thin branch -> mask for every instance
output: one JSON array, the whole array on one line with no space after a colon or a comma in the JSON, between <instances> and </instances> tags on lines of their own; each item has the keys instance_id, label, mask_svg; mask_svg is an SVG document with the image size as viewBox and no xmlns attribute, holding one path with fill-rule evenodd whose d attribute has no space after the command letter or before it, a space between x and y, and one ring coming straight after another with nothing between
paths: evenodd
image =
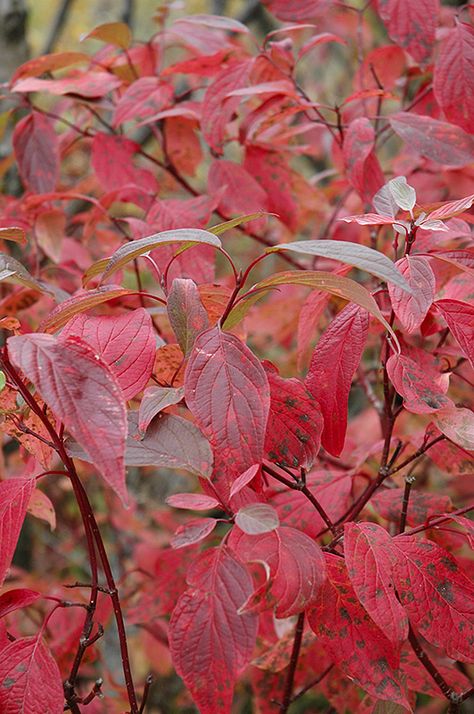
<instances>
[{"instance_id":1,"label":"thin branch","mask_svg":"<svg viewBox=\"0 0 474 714\"><path fill-rule=\"evenodd\" d=\"M263 463L262 470L291 489L301 492L313 505L321 517L327 527L335 537L338 535L337 529L328 516L326 512L314 495L307 486L303 479L299 479L294 483L282 476L271 467Z\"/></svg>"},{"instance_id":2,"label":"thin branch","mask_svg":"<svg viewBox=\"0 0 474 714\"><path fill-rule=\"evenodd\" d=\"M399 527L399 534L401 534L405 531L408 508L411 489L416 478L413 476L411 471L405 478L405 485L403 497L402 508Z\"/></svg>"},{"instance_id":3,"label":"thin branch","mask_svg":"<svg viewBox=\"0 0 474 714\"><path fill-rule=\"evenodd\" d=\"M305 619L305 614L304 611L299 614L295 629L295 633L290 661L288 668L288 670L283 699L280 706L280 714L286 714L291 703L296 669L300 653L303 635Z\"/></svg>"}]
</instances>

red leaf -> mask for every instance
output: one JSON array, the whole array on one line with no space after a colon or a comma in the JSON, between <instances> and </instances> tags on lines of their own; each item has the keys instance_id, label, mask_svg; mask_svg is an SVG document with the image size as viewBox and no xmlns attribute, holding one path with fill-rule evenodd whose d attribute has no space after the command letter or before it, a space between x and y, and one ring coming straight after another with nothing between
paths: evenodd
<instances>
[{"instance_id":1,"label":"red leaf","mask_svg":"<svg viewBox=\"0 0 474 714\"><path fill-rule=\"evenodd\" d=\"M360 602L371 617L391 642L398 646L408 638L408 618L403 608L397 600L393 584L390 547L392 539L385 529L373 523L351 523L344 526L344 553L350 580Z\"/></svg>"},{"instance_id":2,"label":"red leaf","mask_svg":"<svg viewBox=\"0 0 474 714\"><path fill-rule=\"evenodd\" d=\"M267 581L250 596L242 609L246 611L258 611L274 608L276 617L283 618L299 613L315 601L325 579L325 567L322 552L317 544L302 532L290 527L280 527L272 531L258 536L246 535L234 527L230 537L229 544L244 562L262 562L267 564Z\"/></svg>"},{"instance_id":3,"label":"red leaf","mask_svg":"<svg viewBox=\"0 0 474 714\"><path fill-rule=\"evenodd\" d=\"M297 22L306 20L310 20L320 15L325 11L329 4L329 0L263 0L264 5L279 19L283 21Z\"/></svg>"},{"instance_id":4,"label":"red leaf","mask_svg":"<svg viewBox=\"0 0 474 714\"><path fill-rule=\"evenodd\" d=\"M205 551L190 570L187 579L189 587L180 598L173 612L170 623L170 648L174 665L191 693L202 714L229 714L232 702L233 688L237 678L247 665L252 655L257 632L257 617L251 614L239 614L239 610L252 591L252 580L246 569L227 547Z\"/></svg>"},{"instance_id":5,"label":"red leaf","mask_svg":"<svg viewBox=\"0 0 474 714\"><path fill-rule=\"evenodd\" d=\"M226 464L228 482L252 465L261 461L263 454L265 433L270 401L268 380L262 365L245 344L233 335L223 332L217 327L201 333L196 340L187 366L185 378L185 393L187 405L215 451Z\"/></svg>"},{"instance_id":6,"label":"red leaf","mask_svg":"<svg viewBox=\"0 0 474 714\"><path fill-rule=\"evenodd\" d=\"M135 121L149 117L157 113L169 104L173 96L173 87L169 84L161 82L158 77L147 76L140 78L131 84L122 95L116 105L113 120L113 126L116 127L127 121Z\"/></svg>"},{"instance_id":7,"label":"red leaf","mask_svg":"<svg viewBox=\"0 0 474 714\"><path fill-rule=\"evenodd\" d=\"M168 316L178 342L185 356L187 356L192 348L195 340L198 334L206 329L209 325L208 315L202 303L198 289L194 281L187 279L175 278L172 283L168 296L167 307Z\"/></svg>"},{"instance_id":8,"label":"red leaf","mask_svg":"<svg viewBox=\"0 0 474 714\"><path fill-rule=\"evenodd\" d=\"M208 177L208 190L211 195L216 195L220 190L219 210L227 217L250 214L259 211L268 211L268 197L266 192L262 187L244 167L234 162L225 160L215 160L210 167ZM251 222L250 227L260 227L262 220L257 223Z\"/></svg>"},{"instance_id":9,"label":"red leaf","mask_svg":"<svg viewBox=\"0 0 474 714\"><path fill-rule=\"evenodd\" d=\"M98 357L93 349L77 338L58 340L52 336L40 333L8 338L8 347L11 358L34 385L54 414L84 449L107 482L125 502L127 498L125 482L124 455L127 426L125 405L122 391L114 375L106 363Z\"/></svg>"},{"instance_id":10,"label":"red leaf","mask_svg":"<svg viewBox=\"0 0 474 714\"><path fill-rule=\"evenodd\" d=\"M328 578L319 595L318 602L308 613L309 624L334 660L347 675L366 691L378 698L401 704L409 709L405 694L398 680L398 656L392 643L375 624L359 602L351 584L343 558L326 553L326 562Z\"/></svg>"},{"instance_id":11,"label":"red leaf","mask_svg":"<svg viewBox=\"0 0 474 714\"><path fill-rule=\"evenodd\" d=\"M245 471L234 481L230 490L229 498L231 498L238 493L255 478L261 467L260 464L254 464Z\"/></svg>"},{"instance_id":12,"label":"red leaf","mask_svg":"<svg viewBox=\"0 0 474 714\"><path fill-rule=\"evenodd\" d=\"M130 399L143 390L151 376L156 352L156 344L152 322L148 312L143 308L139 308L133 311L118 315L94 316L78 315L70 321L61 334L60 341L72 337L79 338L88 344L107 364L115 376L123 392L124 399Z\"/></svg>"},{"instance_id":13,"label":"red leaf","mask_svg":"<svg viewBox=\"0 0 474 714\"><path fill-rule=\"evenodd\" d=\"M423 524L431 517L436 514L441 514L450 510L452 506L450 497L436 494L422 492L418 490L412 489L410 495L407 516L407 524L412 527ZM402 508L404 489L400 488L387 488L377 492L372 498L372 503L377 513L384 518L399 525Z\"/></svg>"},{"instance_id":14,"label":"red leaf","mask_svg":"<svg viewBox=\"0 0 474 714\"><path fill-rule=\"evenodd\" d=\"M246 149L244 167L247 172L252 175L265 191L268 198L268 207L269 211L277 214L282 222L286 224L290 230L295 230L298 224L299 211L297 197L291 189L291 171L285 158L281 153L265 150L259 147L250 145Z\"/></svg>"},{"instance_id":15,"label":"red leaf","mask_svg":"<svg viewBox=\"0 0 474 714\"><path fill-rule=\"evenodd\" d=\"M222 154L226 127L232 116L241 103L241 97L228 97L228 92L246 86L252 62L251 60L244 60L222 70L207 89L203 98L201 127L203 136L210 147L218 154Z\"/></svg>"},{"instance_id":16,"label":"red leaf","mask_svg":"<svg viewBox=\"0 0 474 714\"><path fill-rule=\"evenodd\" d=\"M29 500L35 487L35 479L30 479L11 478L0 482L0 540L1 544L0 553L0 587L4 580L11 563L26 513Z\"/></svg>"},{"instance_id":17,"label":"red leaf","mask_svg":"<svg viewBox=\"0 0 474 714\"><path fill-rule=\"evenodd\" d=\"M353 376L360 362L368 331L369 321L367 312L355 305L348 305L335 318L321 337L313 353L309 371L305 381L307 388L320 404L324 420L324 427L322 435L322 443L325 449L337 457L343 449L347 425L347 409L349 393Z\"/></svg>"},{"instance_id":18,"label":"red leaf","mask_svg":"<svg viewBox=\"0 0 474 714\"><path fill-rule=\"evenodd\" d=\"M140 170L135 167L132 161L133 157L138 151L140 147L136 142L122 136L111 135L98 131L92 142L91 164L98 179L103 189L107 191L113 191L119 189L128 184L140 184Z\"/></svg>"},{"instance_id":19,"label":"red leaf","mask_svg":"<svg viewBox=\"0 0 474 714\"><path fill-rule=\"evenodd\" d=\"M405 409L416 414L430 413L451 406L453 402L445 395L449 385L449 375L437 372L434 368L430 369L427 363L420 363L403 354L391 355L386 364L387 372L390 380L398 393L403 397Z\"/></svg>"},{"instance_id":20,"label":"red leaf","mask_svg":"<svg viewBox=\"0 0 474 714\"><path fill-rule=\"evenodd\" d=\"M408 294L397 286L388 282L389 294L394 312L405 330L410 334L416 331L423 321L434 299L436 284L435 276L427 259L419 256L406 256L395 264L412 289L412 294Z\"/></svg>"},{"instance_id":21,"label":"red leaf","mask_svg":"<svg viewBox=\"0 0 474 714\"><path fill-rule=\"evenodd\" d=\"M62 714L64 696L61 676L58 667L49 650L40 637L24 637L16 640L7 645L0 653L0 710L6 714Z\"/></svg>"},{"instance_id":22,"label":"red leaf","mask_svg":"<svg viewBox=\"0 0 474 714\"><path fill-rule=\"evenodd\" d=\"M306 479L308 487L321 505L332 522L337 521L346 511L350 504L350 497L352 486L352 479L350 474L318 470L308 473ZM304 494L293 490L285 489L272 497L271 502L278 512L281 522L299 529L309 536L314 538L327 528L321 517L315 510L313 506Z\"/></svg>"},{"instance_id":23,"label":"red leaf","mask_svg":"<svg viewBox=\"0 0 474 714\"><path fill-rule=\"evenodd\" d=\"M125 295L129 295L131 291L115 285L105 285L93 290L82 290L62 302L54 308L45 320L41 323L40 327L44 332L53 333L68 323L69 320L76 315L99 305L103 303Z\"/></svg>"},{"instance_id":24,"label":"red leaf","mask_svg":"<svg viewBox=\"0 0 474 714\"><path fill-rule=\"evenodd\" d=\"M0 595L0 619L15 610L26 607L36 601L41 595L40 593L29 589L12 589Z\"/></svg>"},{"instance_id":25,"label":"red leaf","mask_svg":"<svg viewBox=\"0 0 474 714\"><path fill-rule=\"evenodd\" d=\"M346 172L349 181L359 194L363 200L369 203L373 196L384 183L384 176L374 151L375 139L375 132L369 119L362 117L351 122L345 134L343 146L343 154Z\"/></svg>"},{"instance_id":26,"label":"red leaf","mask_svg":"<svg viewBox=\"0 0 474 714\"><path fill-rule=\"evenodd\" d=\"M378 9L380 16L387 28L390 38L409 52L412 57L418 62L425 62L431 55L434 42L439 10L439 0L418 0L414 2L410 0L378 0Z\"/></svg>"},{"instance_id":27,"label":"red leaf","mask_svg":"<svg viewBox=\"0 0 474 714\"><path fill-rule=\"evenodd\" d=\"M167 407L179 403L184 397L184 390L182 387L178 388L168 387L157 387L153 386L146 389L140 404L139 413L139 429L143 434L147 429L150 423L155 416Z\"/></svg>"},{"instance_id":28,"label":"red leaf","mask_svg":"<svg viewBox=\"0 0 474 714\"><path fill-rule=\"evenodd\" d=\"M474 369L474 305L456 300L441 299L434 303L436 308L441 314L445 320L451 332L460 346L462 351Z\"/></svg>"},{"instance_id":29,"label":"red leaf","mask_svg":"<svg viewBox=\"0 0 474 714\"><path fill-rule=\"evenodd\" d=\"M443 110L448 120L459 125L469 133L473 133L472 118L474 111L474 75L473 71L474 55L474 29L468 24L456 21L456 26L447 32L440 44L438 58L435 65L433 82L434 92L437 101Z\"/></svg>"},{"instance_id":30,"label":"red leaf","mask_svg":"<svg viewBox=\"0 0 474 714\"><path fill-rule=\"evenodd\" d=\"M216 527L218 522L215 518L199 518L178 527L170 542L173 549L177 549L189 546L199 542L206 538Z\"/></svg>"},{"instance_id":31,"label":"red leaf","mask_svg":"<svg viewBox=\"0 0 474 714\"><path fill-rule=\"evenodd\" d=\"M420 154L440 164L456 167L462 167L474 162L474 138L464 132L460 127L434 119L428 116L412 114L405 112L400 112L390 117L390 123L393 129L410 147Z\"/></svg>"},{"instance_id":32,"label":"red leaf","mask_svg":"<svg viewBox=\"0 0 474 714\"><path fill-rule=\"evenodd\" d=\"M46 193L55 189L59 173L59 162L58 141L51 120L38 112L33 112L18 122L13 133L13 145L21 178L27 189L35 193Z\"/></svg>"},{"instance_id":33,"label":"red leaf","mask_svg":"<svg viewBox=\"0 0 474 714\"><path fill-rule=\"evenodd\" d=\"M474 585L459 568L458 564L451 554L433 542L413 536L401 535L392 540L392 548L396 558L394 569L394 580L399 597L413 625L428 642L445 650L451 658L465 662L474 662L474 655L472 645L474 638Z\"/></svg>"},{"instance_id":34,"label":"red leaf","mask_svg":"<svg viewBox=\"0 0 474 714\"><path fill-rule=\"evenodd\" d=\"M313 464L319 451L323 421L320 408L313 396L307 390L302 382L295 378L283 379L270 367L266 371L270 387L271 400L270 405L270 411L265 442L265 451L270 461L291 468L303 467L309 469Z\"/></svg>"}]
</instances>

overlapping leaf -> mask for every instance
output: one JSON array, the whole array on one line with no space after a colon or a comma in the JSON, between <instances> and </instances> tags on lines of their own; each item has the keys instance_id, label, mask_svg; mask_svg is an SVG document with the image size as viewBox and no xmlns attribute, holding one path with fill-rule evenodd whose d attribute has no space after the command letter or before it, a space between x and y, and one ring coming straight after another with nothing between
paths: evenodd
<instances>
[{"instance_id":1,"label":"overlapping leaf","mask_svg":"<svg viewBox=\"0 0 474 714\"><path fill-rule=\"evenodd\" d=\"M398 670L398 658L393 644L379 628L359 602L353 588L343 559L330 554L325 555L328 579L320 592L317 602L308 614L311 627L339 667L365 691L380 699L392 701L408 708L405 692L400 682Z\"/></svg>"},{"instance_id":2,"label":"overlapping leaf","mask_svg":"<svg viewBox=\"0 0 474 714\"><path fill-rule=\"evenodd\" d=\"M265 450L269 459L278 464L292 468L302 467L310 469L317 456L319 450L323 421L320 408L316 400L300 381L295 378L287 379L281 378L275 370L267 367L266 371L270 387L271 400L269 417L265 442Z\"/></svg>"},{"instance_id":3,"label":"overlapping leaf","mask_svg":"<svg viewBox=\"0 0 474 714\"><path fill-rule=\"evenodd\" d=\"M392 549L395 554L394 577L395 585L402 604L415 628L430 643L445 650L452 659L468 662L474 661L474 653L472 645L474 638L474 585L460 568L451 554L433 542L413 536L401 535L392 540Z\"/></svg>"},{"instance_id":4,"label":"overlapping leaf","mask_svg":"<svg viewBox=\"0 0 474 714\"><path fill-rule=\"evenodd\" d=\"M348 397L353 376L360 362L368 331L369 322L367 312L354 305L349 305L341 311L328 327L316 346L305 382L308 391L313 395L320 405L324 421L324 427L322 435L322 444L329 453L338 456L343 449L347 424Z\"/></svg>"},{"instance_id":5,"label":"overlapping leaf","mask_svg":"<svg viewBox=\"0 0 474 714\"><path fill-rule=\"evenodd\" d=\"M344 553L350 580L360 602L373 620L387 637L397 648L408 638L408 617L397 599L393 584L391 554L391 538L387 531L374 523L351 523L344 526Z\"/></svg>"},{"instance_id":6,"label":"overlapping leaf","mask_svg":"<svg viewBox=\"0 0 474 714\"><path fill-rule=\"evenodd\" d=\"M188 355L198 334L206 329L209 325L208 315L203 305L196 285L192 280L186 279L175 278L168 295L167 310L169 319L181 348L185 356Z\"/></svg>"},{"instance_id":7,"label":"overlapping leaf","mask_svg":"<svg viewBox=\"0 0 474 714\"><path fill-rule=\"evenodd\" d=\"M61 714L63 710L64 695L60 671L48 648L40 637L23 637L9 643L5 648L0 651L0 711L10 714Z\"/></svg>"},{"instance_id":8,"label":"overlapping leaf","mask_svg":"<svg viewBox=\"0 0 474 714\"><path fill-rule=\"evenodd\" d=\"M91 346L109 366L111 370L115 375L126 400L131 399L145 387L151 375L156 351L154 331L150 316L145 309L139 308L131 312L119 315L93 316L78 315L70 321L61 334L61 340L71 337L78 337Z\"/></svg>"},{"instance_id":9,"label":"overlapping leaf","mask_svg":"<svg viewBox=\"0 0 474 714\"><path fill-rule=\"evenodd\" d=\"M58 340L52 336L40 333L8 338L8 348L11 359L25 374L34 385L54 414L85 450L107 482L123 500L127 500L125 481L124 455L127 426L125 405L122 391L115 376L107 365L88 344L77 338Z\"/></svg>"},{"instance_id":10,"label":"overlapping leaf","mask_svg":"<svg viewBox=\"0 0 474 714\"><path fill-rule=\"evenodd\" d=\"M171 655L176 669L185 682L202 714L213 714L218 711L226 714L230 712L235 681L251 659L257 632L257 617L250 613L239 614L239 610L252 591L251 577L244 566L227 547L208 549L192 567L187 576L188 588L180 597L171 617L169 634Z\"/></svg>"},{"instance_id":11,"label":"overlapping leaf","mask_svg":"<svg viewBox=\"0 0 474 714\"><path fill-rule=\"evenodd\" d=\"M436 283L435 276L427 259L422 257L414 256L406 256L395 264L410 286L412 293L408 295L398 287L389 283L388 288L393 310L405 330L410 334L416 331L423 321L434 299Z\"/></svg>"},{"instance_id":12,"label":"overlapping leaf","mask_svg":"<svg viewBox=\"0 0 474 714\"><path fill-rule=\"evenodd\" d=\"M31 495L35 487L35 479L11 478L0 482L0 541L2 545L0 551L0 587L3 582L12 560L23 523Z\"/></svg>"},{"instance_id":13,"label":"overlapping leaf","mask_svg":"<svg viewBox=\"0 0 474 714\"><path fill-rule=\"evenodd\" d=\"M185 378L185 394L187 405L214 449L225 462L229 479L235 477L263 458L264 441L270 402L270 393L267 376L261 364L245 344L233 335L223 332L217 327L201 333L196 340L190 356Z\"/></svg>"},{"instance_id":14,"label":"overlapping leaf","mask_svg":"<svg viewBox=\"0 0 474 714\"><path fill-rule=\"evenodd\" d=\"M282 526L257 536L245 534L234 528L229 544L245 562L261 562L267 565L266 581L249 597L242 610L246 612L257 611L274 608L276 617L283 618L299 613L314 602L325 580L325 566L322 552L316 542L300 531L290 527Z\"/></svg>"}]
</instances>

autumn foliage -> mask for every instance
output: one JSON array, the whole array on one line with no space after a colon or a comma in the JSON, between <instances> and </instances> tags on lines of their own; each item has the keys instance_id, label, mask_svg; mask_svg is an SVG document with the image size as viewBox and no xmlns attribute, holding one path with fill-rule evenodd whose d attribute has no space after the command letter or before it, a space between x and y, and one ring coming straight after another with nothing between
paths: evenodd
<instances>
[{"instance_id":1,"label":"autumn foliage","mask_svg":"<svg viewBox=\"0 0 474 714\"><path fill-rule=\"evenodd\" d=\"M269 714L326 711L356 714L461 711L474 692L474 587L472 579L474 440L474 213L474 38L472 6L455 9L433 0L379 0L352 4L327 0L265 0L254 19L157 12L152 40L140 43L121 22L98 26L83 39L85 49L36 57L18 68L5 92L10 107L0 116L0 131L11 131L11 155L0 163L5 189L0 199L1 424L4 448L0 483L0 713L13 714L184 712Z\"/></svg>"}]
</instances>

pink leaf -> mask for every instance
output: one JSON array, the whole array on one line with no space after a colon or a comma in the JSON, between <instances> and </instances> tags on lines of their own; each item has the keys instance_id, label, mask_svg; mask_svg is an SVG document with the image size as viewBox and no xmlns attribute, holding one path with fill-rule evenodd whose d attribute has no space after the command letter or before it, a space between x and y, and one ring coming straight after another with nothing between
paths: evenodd
<instances>
[{"instance_id":1,"label":"pink leaf","mask_svg":"<svg viewBox=\"0 0 474 714\"><path fill-rule=\"evenodd\" d=\"M116 127L127 121L135 121L149 117L161 111L164 107L168 106L173 97L173 89L172 85L161 82L158 77L147 76L140 78L131 84L121 96L115 107L113 122L113 126Z\"/></svg>"},{"instance_id":2,"label":"pink leaf","mask_svg":"<svg viewBox=\"0 0 474 714\"><path fill-rule=\"evenodd\" d=\"M435 307L441 314L445 320L451 332L460 346L462 351L468 359L474 369L474 306L469 303L456 300L443 299L435 302Z\"/></svg>"},{"instance_id":3,"label":"pink leaf","mask_svg":"<svg viewBox=\"0 0 474 714\"><path fill-rule=\"evenodd\" d=\"M394 218L386 216L382 216L378 214L371 213L361 214L363 215L346 216L340 219L338 219L348 223L356 223L360 225L392 225L397 224L397 220Z\"/></svg>"},{"instance_id":4,"label":"pink leaf","mask_svg":"<svg viewBox=\"0 0 474 714\"><path fill-rule=\"evenodd\" d=\"M15 128L13 135L13 145L21 178L26 188L36 193L46 193L55 189L59 173L59 157L57 137L50 119L37 112L33 112L19 121Z\"/></svg>"},{"instance_id":5,"label":"pink leaf","mask_svg":"<svg viewBox=\"0 0 474 714\"><path fill-rule=\"evenodd\" d=\"M253 464L260 462L263 456L264 441L270 401L268 380L262 365L245 344L233 335L223 332L217 327L201 333L196 340L188 362L185 378L185 394L187 404L215 451L226 464L229 482Z\"/></svg>"},{"instance_id":6,"label":"pink leaf","mask_svg":"<svg viewBox=\"0 0 474 714\"><path fill-rule=\"evenodd\" d=\"M240 508L235 517L235 523L243 532L249 535L255 535L269 532L275 530L279 525L278 515L273 507L265 503L253 503Z\"/></svg>"},{"instance_id":7,"label":"pink leaf","mask_svg":"<svg viewBox=\"0 0 474 714\"><path fill-rule=\"evenodd\" d=\"M215 518L199 518L178 527L170 542L173 549L177 549L189 546L197 543L203 540L214 530L218 522Z\"/></svg>"},{"instance_id":8,"label":"pink leaf","mask_svg":"<svg viewBox=\"0 0 474 714\"><path fill-rule=\"evenodd\" d=\"M244 562L261 562L267 565L267 581L255 591L245 604L244 611L258 611L274 608L276 617L283 618L299 613L315 601L325 578L325 567L322 552L317 544L302 532L290 527L281 527L258 536L248 535L235 528L232 532L229 544Z\"/></svg>"},{"instance_id":9,"label":"pink leaf","mask_svg":"<svg viewBox=\"0 0 474 714\"><path fill-rule=\"evenodd\" d=\"M82 339L106 362L116 377L123 392L124 399L130 399L143 390L150 378L152 372L156 350L156 344L152 322L148 312L143 308L138 309L120 315L92 316L78 315L70 321L61 334L60 340L75 337Z\"/></svg>"},{"instance_id":10,"label":"pink leaf","mask_svg":"<svg viewBox=\"0 0 474 714\"><path fill-rule=\"evenodd\" d=\"M187 579L189 587L179 599L170 620L170 649L174 665L191 693L202 714L230 714L234 684L237 678L247 665L252 655L257 633L257 617L252 614L239 614L239 610L252 591L252 580L246 569L226 546L209 550L202 554L189 571Z\"/></svg>"},{"instance_id":11,"label":"pink leaf","mask_svg":"<svg viewBox=\"0 0 474 714\"><path fill-rule=\"evenodd\" d=\"M152 420L156 415L169 406L179 403L184 398L184 388L180 388L152 386L146 389L140 404L139 413L139 429L143 434L147 429Z\"/></svg>"},{"instance_id":12,"label":"pink leaf","mask_svg":"<svg viewBox=\"0 0 474 714\"><path fill-rule=\"evenodd\" d=\"M0 482L0 540L1 544L0 553L0 587L3 582L12 560L26 513L29 500L35 487L35 479L28 479L12 478Z\"/></svg>"},{"instance_id":13,"label":"pink leaf","mask_svg":"<svg viewBox=\"0 0 474 714\"><path fill-rule=\"evenodd\" d=\"M473 70L474 56L474 30L469 24L456 21L455 27L449 30L440 43L438 58L435 65L433 86L436 99L443 110L448 120L462 127L466 131L472 134L472 117L474 113L474 74Z\"/></svg>"},{"instance_id":14,"label":"pink leaf","mask_svg":"<svg viewBox=\"0 0 474 714\"><path fill-rule=\"evenodd\" d=\"M15 610L23 608L28 606L37 600L41 595L40 593L29 589L12 589L0 595L0 619Z\"/></svg>"},{"instance_id":15,"label":"pink leaf","mask_svg":"<svg viewBox=\"0 0 474 714\"><path fill-rule=\"evenodd\" d=\"M451 554L433 542L413 536L400 535L393 539L392 548L396 558L394 569L394 578L397 591L401 602L408 614L410 620L419 633L430 643L445 650L451 658L465 662L474 662L472 643L474 639L474 585L464 574Z\"/></svg>"},{"instance_id":16,"label":"pink leaf","mask_svg":"<svg viewBox=\"0 0 474 714\"><path fill-rule=\"evenodd\" d=\"M329 4L329 0L263 0L269 11L273 13L277 18L283 21L298 22L306 20L310 20L320 15L325 11Z\"/></svg>"},{"instance_id":17,"label":"pink leaf","mask_svg":"<svg viewBox=\"0 0 474 714\"><path fill-rule=\"evenodd\" d=\"M342 310L328 327L316 346L305 382L309 392L319 401L324 420L324 427L322 435L322 443L325 449L337 457L343 449L347 424L347 409L349 393L353 376L360 362L368 330L369 320L367 312L355 305L349 305Z\"/></svg>"},{"instance_id":18,"label":"pink leaf","mask_svg":"<svg viewBox=\"0 0 474 714\"><path fill-rule=\"evenodd\" d=\"M270 406L270 411L265 442L265 450L269 460L287 467L294 468L298 467L311 468L319 451L323 421L319 405L301 381L295 378L283 379L270 367L266 371L270 386L271 399Z\"/></svg>"},{"instance_id":19,"label":"pink leaf","mask_svg":"<svg viewBox=\"0 0 474 714\"><path fill-rule=\"evenodd\" d=\"M378 9L380 16L387 28L390 38L409 52L414 59L419 62L425 62L431 55L434 42L439 10L439 0L418 0L414 2L410 0L378 0Z\"/></svg>"},{"instance_id":20,"label":"pink leaf","mask_svg":"<svg viewBox=\"0 0 474 714\"><path fill-rule=\"evenodd\" d=\"M169 319L179 344L185 356L188 355L198 334L208 328L209 322L207 313L202 303L198 289L195 283L191 280L187 279L175 278L172 283L168 296L167 309Z\"/></svg>"},{"instance_id":21,"label":"pink leaf","mask_svg":"<svg viewBox=\"0 0 474 714\"><path fill-rule=\"evenodd\" d=\"M360 117L351 122L345 134L343 146L343 155L347 176L350 183L365 201L370 202L373 196L384 183L384 177L374 151L375 141L375 133L371 123L366 117Z\"/></svg>"},{"instance_id":22,"label":"pink leaf","mask_svg":"<svg viewBox=\"0 0 474 714\"><path fill-rule=\"evenodd\" d=\"M48 496L38 488L35 488L29 500L27 511L35 517L44 521L49 525L51 530L55 530L56 526L56 513L53 504Z\"/></svg>"},{"instance_id":23,"label":"pink leaf","mask_svg":"<svg viewBox=\"0 0 474 714\"><path fill-rule=\"evenodd\" d=\"M350 523L345 525L344 532L344 553L350 580L360 602L371 617L391 642L398 646L408 638L408 618L403 608L397 600L392 579L392 571L390 547L392 539L385 529L373 523Z\"/></svg>"},{"instance_id":24,"label":"pink leaf","mask_svg":"<svg viewBox=\"0 0 474 714\"><path fill-rule=\"evenodd\" d=\"M449 375L436 372L435 368L429 369L426 364L421 364L410 357L402 354L396 354L389 358L386 365L388 375L397 392L403 397L405 409L416 414L430 413L451 406L453 402L445 395L449 385Z\"/></svg>"},{"instance_id":25,"label":"pink leaf","mask_svg":"<svg viewBox=\"0 0 474 714\"><path fill-rule=\"evenodd\" d=\"M214 498L204 494L192 493L182 493L178 494L173 494L166 499L166 503L175 508L179 508L199 511L204 510L208 510L219 507L219 502Z\"/></svg>"},{"instance_id":26,"label":"pink leaf","mask_svg":"<svg viewBox=\"0 0 474 714\"><path fill-rule=\"evenodd\" d=\"M426 258L415 256L406 256L395 264L412 289L412 295L408 294L392 283L388 283L388 289L394 312L405 330L410 334L416 331L423 321L434 299L436 283L435 276Z\"/></svg>"},{"instance_id":27,"label":"pink leaf","mask_svg":"<svg viewBox=\"0 0 474 714\"><path fill-rule=\"evenodd\" d=\"M241 103L241 97L228 97L228 92L246 85L251 65L251 60L246 59L230 67L223 68L207 89L204 96L201 127L204 138L212 149L218 154L222 154L226 127L232 116Z\"/></svg>"},{"instance_id":28,"label":"pink leaf","mask_svg":"<svg viewBox=\"0 0 474 714\"><path fill-rule=\"evenodd\" d=\"M331 554L325 554L328 579L321 590L316 604L308 614L309 624L339 667L364 690L379 699L392 701L409 708L404 691L399 681L398 667L398 656L392 643L373 621L359 602L353 588L343 559Z\"/></svg>"},{"instance_id":29,"label":"pink leaf","mask_svg":"<svg viewBox=\"0 0 474 714\"><path fill-rule=\"evenodd\" d=\"M471 409L462 407L453 407L442 410L433 415L436 424L439 430L453 442L464 449L470 450L474 450L474 413Z\"/></svg>"},{"instance_id":30,"label":"pink leaf","mask_svg":"<svg viewBox=\"0 0 474 714\"><path fill-rule=\"evenodd\" d=\"M77 77L67 77L63 79L48 79L30 78L20 79L14 86L12 91L20 93L27 92L45 92L58 96L70 94L86 98L99 98L104 96L109 92L118 87L122 84L122 80L110 73L104 72L89 72L80 73Z\"/></svg>"},{"instance_id":31,"label":"pink leaf","mask_svg":"<svg viewBox=\"0 0 474 714\"><path fill-rule=\"evenodd\" d=\"M230 490L229 498L231 498L238 493L248 484L254 479L258 472L260 468L260 464L254 464L247 469L234 481Z\"/></svg>"},{"instance_id":32,"label":"pink leaf","mask_svg":"<svg viewBox=\"0 0 474 714\"><path fill-rule=\"evenodd\" d=\"M440 164L456 167L462 167L474 162L474 138L467 134L459 127L433 118L429 116L412 114L405 112L400 112L390 116L390 123L394 131L413 149L420 154Z\"/></svg>"},{"instance_id":33,"label":"pink leaf","mask_svg":"<svg viewBox=\"0 0 474 714\"><path fill-rule=\"evenodd\" d=\"M126 411L122 391L114 375L106 363L96 355L95 351L80 339L73 337L58 341L54 336L39 333L8 338L8 347L11 358L33 384L56 416L84 449L107 482L126 503L127 499L125 480L124 454L127 431Z\"/></svg>"},{"instance_id":34,"label":"pink leaf","mask_svg":"<svg viewBox=\"0 0 474 714\"><path fill-rule=\"evenodd\" d=\"M466 211L473 205L474 199L474 193L464 198L443 203L440 207L429 213L428 218L429 220L438 219L446 220Z\"/></svg>"},{"instance_id":35,"label":"pink leaf","mask_svg":"<svg viewBox=\"0 0 474 714\"><path fill-rule=\"evenodd\" d=\"M59 669L49 650L40 637L24 637L16 640L7 645L0 653L0 710L6 714L61 714L63 710L64 693Z\"/></svg>"}]
</instances>

